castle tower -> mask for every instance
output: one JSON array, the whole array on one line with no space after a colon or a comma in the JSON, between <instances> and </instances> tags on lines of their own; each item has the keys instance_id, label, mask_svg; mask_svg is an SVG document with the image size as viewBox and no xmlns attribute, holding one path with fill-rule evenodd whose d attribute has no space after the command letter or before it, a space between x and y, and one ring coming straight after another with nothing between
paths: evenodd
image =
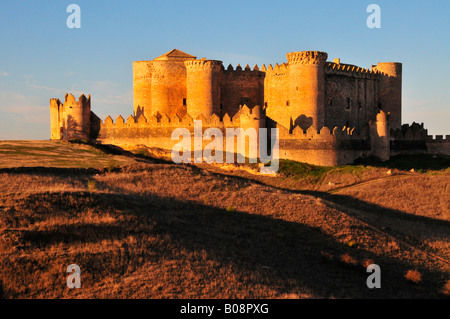
<instances>
[{"instance_id":1,"label":"castle tower","mask_svg":"<svg viewBox=\"0 0 450 319\"><path fill-rule=\"evenodd\" d=\"M138 118L142 114L148 118L152 115L151 108L151 104L152 100L151 95L151 90L152 84L151 80L152 74L151 70L152 66L152 61L137 61L133 63L133 91L134 115Z\"/></svg>"},{"instance_id":2,"label":"castle tower","mask_svg":"<svg viewBox=\"0 0 450 319\"><path fill-rule=\"evenodd\" d=\"M260 128L265 127L265 119L266 119L264 110L258 105L254 106L253 108L249 108L246 104L240 107L238 114L239 114L239 127L245 132L249 134L248 136L244 134L237 140L236 144L245 145L245 148L241 154L243 156L256 162L256 161L259 156Z\"/></svg>"},{"instance_id":3,"label":"castle tower","mask_svg":"<svg viewBox=\"0 0 450 319\"><path fill-rule=\"evenodd\" d=\"M382 161L389 160L390 156L390 128L389 121L385 112L381 111L377 114L375 122L371 121L369 124L370 128L370 137L371 141L372 155L373 155L381 159Z\"/></svg>"},{"instance_id":4,"label":"castle tower","mask_svg":"<svg viewBox=\"0 0 450 319\"><path fill-rule=\"evenodd\" d=\"M209 118L214 113L218 115L220 114L220 80L222 69L222 61L201 59L203 60L191 60L185 62L187 73L187 112L191 117L195 118L203 114L204 117Z\"/></svg>"},{"instance_id":5,"label":"castle tower","mask_svg":"<svg viewBox=\"0 0 450 319\"><path fill-rule=\"evenodd\" d=\"M185 92L183 92L183 86L179 87L177 85L177 76L180 75L182 81L185 77L182 72L177 72L177 68L171 63L167 61L153 61L153 68L151 84L151 97L152 113L154 114L158 112L162 115L166 114L171 116L172 111L179 107L182 101L176 101L176 96L179 95L185 96Z\"/></svg>"},{"instance_id":6,"label":"castle tower","mask_svg":"<svg viewBox=\"0 0 450 319\"><path fill-rule=\"evenodd\" d=\"M63 105L60 101L59 99L53 98L54 99L50 99L50 109L51 131L51 139L54 140L60 140L62 137L62 125L63 109Z\"/></svg>"},{"instance_id":7,"label":"castle tower","mask_svg":"<svg viewBox=\"0 0 450 319\"><path fill-rule=\"evenodd\" d=\"M158 112L162 115L167 114L170 118L176 114L182 117L186 114L186 101L187 97L186 86L186 68L184 64L185 61L194 60L196 57L175 49L171 51L153 60L152 60L151 83L151 111L152 115Z\"/></svg>"},{"instance_id":8,"label":"castle tower","mask_svg":"<svg viewBox=\"0 0 450 319\"><path fill-rule=\"evenodd\" d=\"M299 124L305 126L311 124L317 128L324 127L324 101L325 79L325 63L328 56L327 52L313 51L302 51L298 52L287 53L287 57L289 65L289 97L290 115L294 124ZM296 121L302 115L304 123L296 123Z\"/></svg>"},{"instance_id":9,"label":"castle tower","mask_svg":"<svg viewBox=\"0 0 450 319\"><path fill-rule=\"evenodd\" d=\"M65 99L63 117L63 139L90 139L90 122L91 104L90 95L87 99L83 93L77 102L75 98L72 94L66 94Z\"/></svg>"},{"instance_id":10,"label":"castle tower","mask_svg":"<svg viewBox=\"0 0 450 319\"><path fill-rule=\"evenodd\" d=\"M254 128L258 132L259 129L265 127L265 121L266 119L264 111L261 106L257 105L252 108L250 108L246 105L240 107L239 117L240 119L240 125L244 130L248 128Z\"/></svg>"},{"instance_id":11,"label":"castle tower","mask_svg":"<svg viewBox=\"0 0 450 319\"><path fill-rule=\"evenodd\" d=\"M372 69L382 73L378 84L379 106L384 112L390 113L390 126L394 129L401 128L402 121L401 120L402 94L402 63L390 62L385 62L379 63Z\"/></svg>"}]
</instances>

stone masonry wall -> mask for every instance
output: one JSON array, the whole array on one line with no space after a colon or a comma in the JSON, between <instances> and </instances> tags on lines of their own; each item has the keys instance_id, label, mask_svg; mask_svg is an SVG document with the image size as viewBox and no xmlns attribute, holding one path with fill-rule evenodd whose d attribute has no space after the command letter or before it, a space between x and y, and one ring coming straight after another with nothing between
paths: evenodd
<instances>
[{"instance_id":1,"label":"stone masonry wall","mask_svg":"<svg viewBox=\"0 0 450 319\"><path fill-rule=\"evenodd\" d=\"M444 140L443 135L436 135L434 139L433 136L427 136L426 142L427 154L437 154L450 156L450 135L446 135Z\"/></svg>"},{"instance_id":2,"label":"stone masonry wall","mask_svg":"<svg viewBox=\"0 0 450 319\"><path fill-rule=\"evenodd\" d=\"M240 105L246 105L253 108L256 105L263 106L264 100L264 80L265 74L259 70L256 65L252 71L248 65L243 69L239 64L235 71L230 64L227 69L223 71L221 79L220 91L221 97L221 114L229 114L232 116L237 113Z\"/></svg>"}]
</instances>

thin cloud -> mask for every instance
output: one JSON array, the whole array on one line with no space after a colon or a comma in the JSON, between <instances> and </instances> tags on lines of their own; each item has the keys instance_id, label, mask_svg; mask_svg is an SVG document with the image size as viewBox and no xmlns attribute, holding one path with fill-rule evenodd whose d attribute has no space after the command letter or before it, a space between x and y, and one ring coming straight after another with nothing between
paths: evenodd
<instances>
[{"instance_id":1,"label":"thin cloud","mask_svg":"<svg viewBox=\"0 0 450 319\"><path fill-rule=\"evenodd\" d=\"M2 120L8 122L9 124L26 132L30 126L37 125L49 125L49 107L41 103L37 97L33 96L26 96L17 92L0 91L0 101L3 101L0 105L0 111Z\"/></svg>"},{"instance_id":2,"label":"thin cloud","mask_svg":"<svg viewBox=\"0 0 450 319\"><path fill-rule=\"evenodd\" d=\"M30 83L26 85L28 86L26 87L36 90L42 90L50 92L52 92L52 94L57 95L63 94L63 90L58 88L54 88L45 86L38 85Z\"/></svg>"},{"instance_id":3,"label":"thin cloud","mask_svg":"<svg viewBox=\"0 0 450 319\"><path fill-rule=\"evenodd\" d=\"M132 107L133 90L131 89L126 90L120 89L119 84L112 82L108 80L101 80L95 81L91 80L87 80L82 82L90 85L89 91L93 93L86 92L93 97L92 102L93 104L114 105L128 105Z\"/></svg>"}]
</instances>

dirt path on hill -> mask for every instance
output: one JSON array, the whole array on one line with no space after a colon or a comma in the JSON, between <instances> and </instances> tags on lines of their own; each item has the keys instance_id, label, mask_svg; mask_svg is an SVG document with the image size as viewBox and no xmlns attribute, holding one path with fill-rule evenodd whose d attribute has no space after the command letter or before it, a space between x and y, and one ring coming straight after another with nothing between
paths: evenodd
<instances>
[{"instance_id":1,"label":"dirt path on hill","mask_svg":"<svg viewBox=\"0 0 450 319\"><path fill-rule=\"evenodd\" d=\"M378 206L375 210L371 205L355 198L348 198L350 196L344 192L350 190L354 191L363 189L368 186L374 186L382 182L396 182L400 180L406 180L416 177L412 174L403 174L401 175L392 175L341 187L333 189L327 192L309 192L318 195L325 205L337 209L362 222L369 228L397 242L434 259L447 267L450 265L450 255L449 251L450 245L450 222L443 220L437 220L424 216L418 216L414 217L402 211ZM436 238L439 238L440 243L439 247L435 244Z\"/></svg>"},{"instance_id":2,"label":"dirt path on hill","mask_svg":"<svg viewBox=\"0 0 450 319\"><path fill-rule=\"evenodd\" d=\"M450 266L450 260L445 257L439 256L433 253L428 250L430 249L424 250L425 247L405 241L402 237L404 237L400 230L402 229L402 226L400 225L394 229L388 228L384 226L384 223L377 222L378 217L374 217L375 212L366 211L358 209L345 205L340 204L336 204L335 202L324 199L322 199L323 203L330 207L337 209L342 212L346 213L350 217L354 218L361 222L367 227L376 232L388 238L422 254L432 258L446 265ZM444 229L449 230L448 226Z\"/></svg>"},{"instance_id":3,"label":"dirt path on hill","mask_svg":"<svg viewBox=\"0 0 450 319\"><path fill-rule=\"evenodd\" d=\"M411 176L408 174L400 174L398 175L389 175L384 177L376 178L371 180L359 182L355 183L356 184L347 185L329 190L328 192L332 194L338 193L344 190L361 188L361 187L378 183L378 182L383 181L387 179L401 179Z\"/></svg>"}]
</instances>

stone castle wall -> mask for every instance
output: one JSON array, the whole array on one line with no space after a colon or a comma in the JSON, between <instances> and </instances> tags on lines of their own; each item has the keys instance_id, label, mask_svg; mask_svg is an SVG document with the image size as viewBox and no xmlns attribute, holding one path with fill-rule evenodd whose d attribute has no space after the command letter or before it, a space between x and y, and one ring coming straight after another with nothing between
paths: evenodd
<instances>
[{"instance_id":1,"label":"stone castle wall","mask_svg":"<svg viewBox=\"0 0 450 319\"><path fill-rule=\"evenodd\" d=\"M137 118L131 115L125 120L122 116L118 116L115 122L109 115L104 122L100 121L98 134L94 137L95 141L105 144L111 144L120 146L126 149L131 149L138 145L163 149L169 151L179 142L176 138L172 140L172 135L175 129L181 128L185 128L190 132L192 151L194 151L194 139L195 121L201 121L202 135L210 128L219 129L224 139L224 143L218 146L216 150L226 150L226 143L227 129L235 130L241 128L246 132L250 127L254 129L256 140L255 146L259 149L259 128L264 127L265 123L264 116L259 105L252 108L243 105L233 117L229 117L226 113L221 120L215 113L208 117L201 115L195 118L195 119L188 114L181 118L176 115L170 117L165 114L162 117L152 116L148 119L142 114ZM250 157L248 146L241 155L245 157ZM212 141L211 140L206 139L202 141L202 149ZM238 150L237 146L240 140L236 139L233 145L234 149ZM255 156L260 155L257 151Z\"/></svg>"},{"instance_id":2,"label":"stone castle wall","mask_svg":"<svg viewBox=\"0 0 450 319\"><path fill-rule=\"evenodd\" d=\"M450 156L450 135L446 135L444 140L444 135L436 135L435 137L431 136L427 136L426 141L427 154L441 154Z\"/></svg>"},{"instance_id":3,"label":"stone castle wall","mask_svg":"<svg viewBox=\"0 0 450 319\"><path fill-rule=\"evenodd\" d=\"M371 119L375 119L376 115L379 111L377 100L377 85L378 77L377 73L351 65L339 63L327 63L325 70L326 77L325 80L325 104L324 108L325 118L325 122L331 127L342 124L360 129Z\"/></svg>"},{"instance_id":4,"label":"stone castle wall","mask_svg":"<svg viewBox=\"0 0 450 319\"><path fill-rule=\"evenodd\" d=\"M356 131L355 128L335 128L331 130L325 126L320 130L311 127L304 131L299 125L291 131L259 113L263 109L257 106L252 109L244 106L232 117L226 115L221 119L214 114L208 118L202 116L197 119L202 121L202 134L209 128L217 128L223 133L224 143L217 149L226 150L226 132L228 128L235 129L242 128L246 130L252 127L258 132L258 128L267 128L267 137L269 141L270 128L277 128L279 133L279 154L281 159L287 159L319 165L332 166L350 163L358 158L372 155L372 147L369 126L367 125L360 131ZM190 131L192 140L191 145L194 152L194 120L189 114L181 119L177 116L169 117L165 115L159 119L154 115L148 120L142 115L137 119L130 115L125 122L124 117L120 116L114 121L109 115L100 125L100 131L95 140L100 143L117 145L130 150L138 145L158 148L171 151L179 140L171 140L172 132L177 128L186 128ZM246 152L240 155L249 157L248 143L246 146ZM234 150L238 150L237 146L238 140L234 140ZM203 149L210 141L204 140L202 145ZM271 154L270 148L267 153Z\"/></svg>"},{"instance_id":5,"label":"stone castle wall","mask_svg":"<svg viewBox=\"0 0 450 319\"><path fill-rule=\"evenodd\" d=\"M239 64L235 69L230 65L225 69L224 69L221 76L220 95L221 100L220 105L220 115L227 114L234 115L239 110L239 106L244 104L253 107L257 105L263 106L264 96L264 82L265 74L259 70L257 66L255 66L252 71L248 65L243 69Z\"/></svg>"},{"instance_id":6,"label":"stone castle wall","mask_svg":"<svg viewBox=\"0 0 450 319\"><path fill-rule=\"evenodd\" d=\"M369 132L367 127L359 133L355 129L335 127L331 130L325 126L320 130L311 127L304 131L299 125L291 132L280 125L276 125L279 129L280 158L293 160L317 165L328 166L333 166L351 163L357 158L366 157L371 155L371 148Z\"/></svg>"},{"instance_id":7,"label":"stone castle wall","mask_svg":"<svg viewBox=\"0 0 450 319\"><path fill-rule=\"evenodd\" d=\"M264 64L261 70L265 73L264 90L264 104L267 110L267 115L285 127L290 128L291 126L291 117L287 109L289 106L289 90L287 89L289 86L289 70L287 64L284 63L279 66L277 62L273 68L271 64L266 68Z\"/></svg>"}]
</instances>

